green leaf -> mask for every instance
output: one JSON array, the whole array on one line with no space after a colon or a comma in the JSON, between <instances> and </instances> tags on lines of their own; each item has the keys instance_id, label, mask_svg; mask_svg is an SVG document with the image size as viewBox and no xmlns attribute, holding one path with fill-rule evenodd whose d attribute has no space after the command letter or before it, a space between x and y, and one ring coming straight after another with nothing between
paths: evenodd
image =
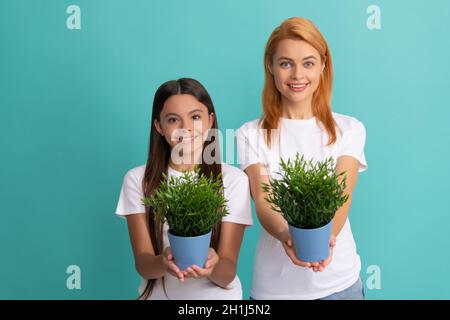
<instances>
[{"instance_id":1,"label":"green leaf","mask_svg":"<svg viewBox=\"0 0 450 320\"><path fill-rule=\"evenodd\" d=\"M168 222L171 232L176 235L183 236L197 236L209 232L216 223L220 222L223 217L228 214L226 206L227 201L224 197L224 188L221 175L214 179L213 176L207 177L200 173L199 167L192 172L185 172L182 176L178 177L171 176L169 180L164 173L160 186L151 197L144 197L142 200L146 207L152 207L155 214L155 218L160 218Z\"/></svg>"},{"instance_id":2,"label":"green leaf","mask_svg":"<svg viewBox=\"0 0 450 320\"><path fill-rule=\"evenodd\" d=\"M269 184L263 183L262 185L263 191L268 192L269 196L266 199L277 212L281 212L288 223L300 228L316 228L325 225L332 220L336 211L348 200L348 195L344 195L344 191L346 186L346 172L336 173L335 163L333 158L329 157L322 161L314 162L312 159L306 160L303 155L297 153L295 158L286 160L280 159L280 172L277 172L279 179L270 179Z\"/></svg>"}]
</instances>

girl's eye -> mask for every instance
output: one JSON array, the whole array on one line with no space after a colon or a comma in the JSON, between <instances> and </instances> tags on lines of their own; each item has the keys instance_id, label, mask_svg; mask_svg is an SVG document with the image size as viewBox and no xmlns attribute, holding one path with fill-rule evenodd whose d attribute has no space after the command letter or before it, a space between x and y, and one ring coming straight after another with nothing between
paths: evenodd
<instances>
[{"instance_id":1,"label":"girl's eye","mask_svg":"<svg viewBox=\"0 0 450 320\"><path fill-rule=\"evenodd\" d=\"M176 122L178 120L175 118L169 118L168 121L169 124L172 124Z\"/></svg>"},{"instance_id":2,"label":"girl's eye","mask_svg":"<svg viewBox=\"0 0 450 320\"><path fill-rule=\"evenodd\" d=\"M309 68L315 65L314 64L313 62L307 62L303 65L307 68Z\"/></svg>"},{"instance_id":3,"label":"girl's eye","mask_svg":"<svg viewBox=\"0 0 450 320\"><path fill-rule=\"evenodd\" d=\"M286 68L291 66L291 63L286 61L284 62L283 62L279 65L283 68Z\"/></svg>"},{"instance_id":4,"label":"girl's eye","mask_svg":"<svg viewBox=\"0 0 450 320\"><path fill-rule=\"evenodd\" d=\"M199 115L195 115L191 118L196 121L196 120L200 120L201 118L201 116Z\"/></svg>"}]
</instances>

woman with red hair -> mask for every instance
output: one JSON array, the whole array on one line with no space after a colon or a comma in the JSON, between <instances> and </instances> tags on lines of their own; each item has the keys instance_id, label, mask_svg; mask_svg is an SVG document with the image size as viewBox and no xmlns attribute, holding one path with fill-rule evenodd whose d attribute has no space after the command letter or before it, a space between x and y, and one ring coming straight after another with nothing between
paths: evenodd
<instances>
[{"instance_id":1,"label":"woman with red hair","mask_svg":"<svg viewBox=\"0 0 450 320\"><path fill-rule=\"evenodd\" d=\"M262 96L263 111L261 118L246 123L237 131L238 153L241 167L249 177L252 196L254 200L256 212L262 228L256 252L251 292L251 298L256 300L269 299L364 299L364 290L360 277L361 263L349 223L348 216L358 173L367 169L364 152L365 138L365 126L356 118L332 112L331 105L333 70L329 47L320 31L307 19L295 17L286 20L273 31L266 46L264 55L265 83ZM311 262L301 261L295 254L287 223L281 215L272 209L261 186L279 171L279 160L293 157L298 153L317 162L331 156L335 160L337 173L347 171L347 184L345 193L349 195L347 202L336 212L333 223L329 257L323 261Z\"/></svg>"}]
</instances>

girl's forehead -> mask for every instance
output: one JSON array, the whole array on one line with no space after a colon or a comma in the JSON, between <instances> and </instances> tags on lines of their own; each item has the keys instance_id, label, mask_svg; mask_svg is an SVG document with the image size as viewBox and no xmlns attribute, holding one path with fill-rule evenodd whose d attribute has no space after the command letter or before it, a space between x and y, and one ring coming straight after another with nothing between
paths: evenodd
<instances>
[{"instance_id":1,"label":"girl's forehead","mask_svg":"<svg viewBox=\"0 0 450 320\"><path fill-rule=\"evenodd\" d=\"M194 111L203 112L207 112L207 107L204 105L193 96L188 94L177 94L179 95L174 95L168 98L164 104L162 111L162 113L168 113L187 114Z\"/></svg>"}]
</instances>

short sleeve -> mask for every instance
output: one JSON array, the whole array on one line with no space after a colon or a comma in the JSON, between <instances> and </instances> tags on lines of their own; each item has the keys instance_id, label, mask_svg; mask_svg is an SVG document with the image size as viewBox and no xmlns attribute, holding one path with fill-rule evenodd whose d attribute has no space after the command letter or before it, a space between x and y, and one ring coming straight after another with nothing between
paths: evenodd
<instances>
[{"instance_id":1,"label":"short sleeve","mask_svg":"<svg viewBox=\"0 0 450 320\"><path fill-rule=\"evenodd\" d=\"M143 193L140 181L137 178L132 170L127 172L124 178L116 210L116 214L122 217L126 215L140 213L145 213L145 208L142 204Z\"/></svg>"},{"instance_id":2,"label":"short sleeve","mask_svg":"<svg viewBox=\"0 0 450 320\"><path fill-rule=\"evenodd\" d=\"M358 160L359 164L359 168L358 171L361 172L365 171L368 167L366 162L364 150L366 137L366 131L364 126L362 122L358 121L353 124L343 133L339 156L351 156Z\"/></svg>"},{"instance_id":3,"label":"short sleeve","mask_svg":"<svg viewBox=\"0 0 450 320\"><path fill-rule=\"evenodd\" d=\"M239 164L241 169L244 170L249 166L253 164L260 163L264 163L261 158L258 152L258 129L254 129L248 128L248 124L245 124L237 130L236 135L237 145L237 149Z\"/></svg>"},{"instance_id":4,"label":"short sleeve","mask_svg":"<svg viewBox=\"0 0 450 320\"><path fill-rule=\"evenodd\" d=\"M251 200L248 176L243 172L237 168L233 168L235 172L230 176L224 177L224 195L227 202L226 204L229 214L222 218L222 222L232 222L249 226L253 224L251 204Z\"/></svg>"}]
</instances>

